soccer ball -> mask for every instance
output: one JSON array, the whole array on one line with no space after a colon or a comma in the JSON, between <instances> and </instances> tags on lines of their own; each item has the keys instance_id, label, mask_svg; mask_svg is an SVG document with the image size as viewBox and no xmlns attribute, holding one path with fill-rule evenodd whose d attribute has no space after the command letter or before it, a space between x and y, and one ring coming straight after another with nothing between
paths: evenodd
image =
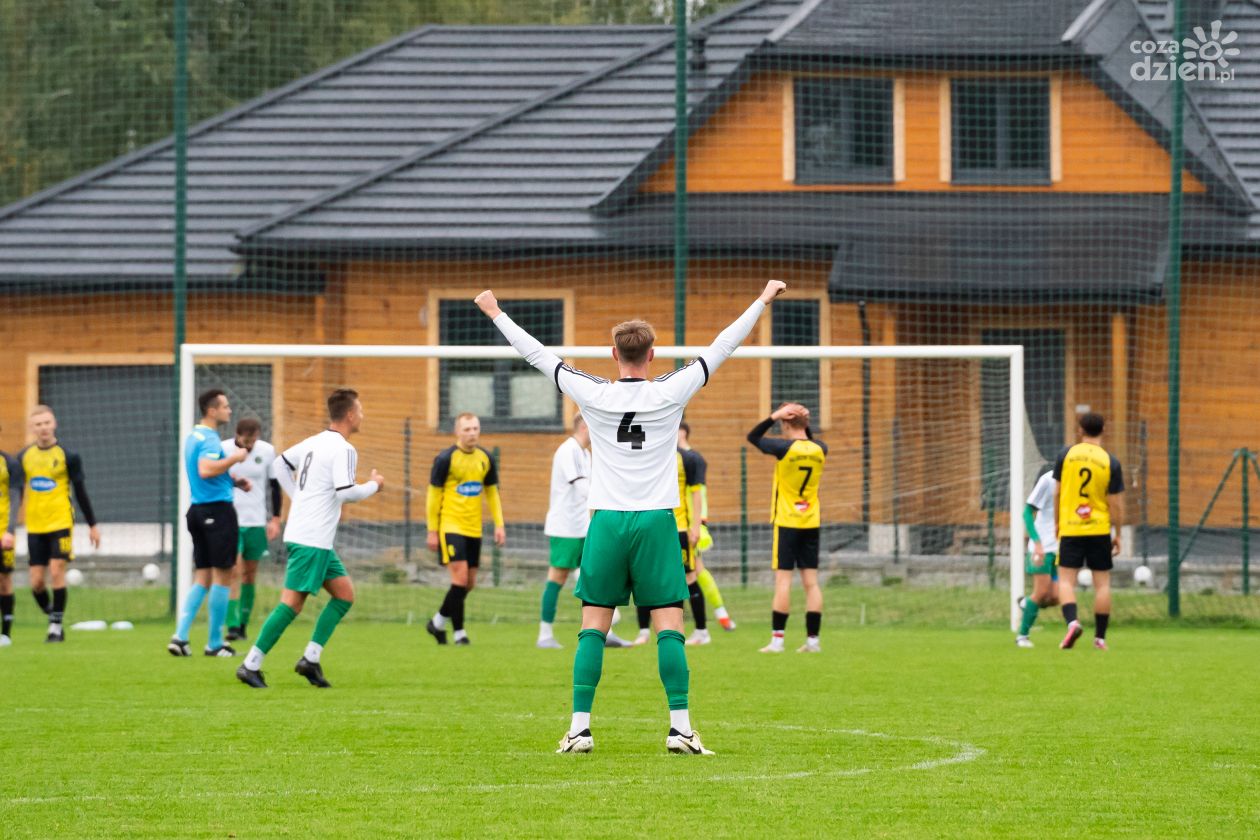
<instances>
[{"instance_id":1,"label":"soccer ball","mask_svg":"<svg viewBox=\"0 0 1260 840\"><path fill-rule=\"evenodd\" d=\"M1083 568L1079 570L1077 580L1078 585L1082 588L1087 588L1091 587L1093 582L1092 577L1092 572L1087 568Z\"/></svg>"},{"instance_id":2,"label":"soccer ball","mask_svg":"<svg viewBox=\"0 0 1260 840\"><path fill-rule=\"evenodd\" d=\"M1153 573L1150 567L1145 565L1140 565L1135 568L1133 575L1134 581L1138 586L1150 586L1153 582Z\"/></svg>"},{"instance_id":3,"label":"soccer ball","mask_svg":"<svg viewBox=\"0 0 1260 840\"><path fill-rule=\"evenodd\" d=\"M66 581L69 585L78 586L82 584L84 579L83 573L77 569L70 569L66 574Z\"/></svg>"},{"instance_id":4,"label":"soccer ball","mask_svg":"<svg viewBox=\"0 0 1260 840\"><path fill-rule=\"evenodd\" d=\"M157 581L160 575L160 569L158 565L154 563L146 563L142 569L142 575L144 580L151 583Z\"/></svg>"}]
</instances>

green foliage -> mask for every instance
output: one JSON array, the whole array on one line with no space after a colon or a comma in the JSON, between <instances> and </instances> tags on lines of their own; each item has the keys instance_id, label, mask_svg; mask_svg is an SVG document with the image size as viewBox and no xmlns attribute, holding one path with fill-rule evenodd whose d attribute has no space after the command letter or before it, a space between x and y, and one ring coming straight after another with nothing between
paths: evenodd
<instances>
[{"instance_id":1,"label":"green foliage","mask_svg":"<svg viewBox=\"0 0 1260 840\"><path fill-rule=\"evenodd\" d=\"M174 58L172 0L0 0L0 207L168 135L172 129ZM189 0L189 116L194 123L400 34L427 24L603 24L667 22L673 3L656 0L267 0ZM729 5L734 0L690 0L699 15Z\"/></svg>"}]
</instances>

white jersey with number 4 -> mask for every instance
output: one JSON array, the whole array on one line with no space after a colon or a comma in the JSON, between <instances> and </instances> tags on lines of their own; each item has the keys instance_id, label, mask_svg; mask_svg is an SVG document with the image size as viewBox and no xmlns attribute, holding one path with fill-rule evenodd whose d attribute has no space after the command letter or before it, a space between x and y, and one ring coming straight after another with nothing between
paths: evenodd
<instances>
[{"instance_id":1,"label":"white jersey with number 4","mask_svg":"<svg viewBox=\"0 0 1260 840\"><path fill-rule=\"evenodd\" d=\"M678 508L677 433L687 402L748 335L766 306L758 300L737 320L724 330L698 358L653 380L624 379L614 382L571 368L501 312L493 322L527 362L554 380L558 388L578 404L591 432L593 459L589 507L595 510L636 511Z\"/></svg>"},{"instance_id":2,"label":"white jersey with number 4","mask_svg":"<svg viewBox=\"0 0 1260 840\"><path fill-rule=\"evenodd\" d=\"M1055 502L1056 483L1051 470L1039 478L1026 502L1038 510L1033 521L1041 541L1043 550L1048 553L1057 553L1059 544L1056 531ZM1030 537L1028 544L1028 551L1033 552L1033 542Z\"/></svg>"},{"instance_id":3,"label":"white jersey with number 4","mask_svg":"<svg viewBox=\"0 0 1260 840\"><path fill-rule=\"evenodd\" d=\"M590 518L588 506L591 472L591 455L574 437L568 437L554 452L551 476L550 501L544 524L544 534L548 536L570 538L584 538L588 532Z\"/></svg>"},{"instance_id":4,"label":"white jersey with number 4","mask_svg":"<svg viewBox=\"0 0 1260 840\"><path fill-rule=\"evenodd\" d=\"M289 474L279 480L293 498L283 538L285 542L326 549L333 548L343 500L356 500L345 496L355 485L357 451L338 431L326 430L304 440L285 451L276 467L278 478L280 470L287 469ZM371 489L362 498L376 491L376 483L368 482L362 487Z\"/></svg>"},{"instance_id":5,"label":"white jersey with number 4","mask_svg":"<svg viewBox=\"0 0 1260 840\"><path fill-rule=\"evenodd\" d=\"M274 465L276 454L272 445L265 441L257 440L244 461L230 468L230 475L235 479L245 478L251 482L251 488L248 492L238 487L234 488L234 505L240 527L256 527L265 526L269 518L268 497L268 481L275 476ZM231 457L238 449L234 436L221 440L225 456Z\"/></svg>"}]
</instances>

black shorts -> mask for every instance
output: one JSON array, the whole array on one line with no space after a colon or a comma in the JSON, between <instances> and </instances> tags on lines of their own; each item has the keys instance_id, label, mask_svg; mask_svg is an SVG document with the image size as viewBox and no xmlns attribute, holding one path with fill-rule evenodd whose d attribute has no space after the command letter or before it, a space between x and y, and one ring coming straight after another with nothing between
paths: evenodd
<instances>
[{"instance_id":1,"label":"black shorts","mask_svg":"<svg viewBox=\"0 0 1260 840\"><path fill-rule=\"evenodd\" d=\"M1113 567L1111 535L1097 535L1095 536L1065 536L1060 538L1058 561L1059 567L1077 569L1087 567L1092 571L1110 571Z\"/></svg>"},{"instance_id":2,"label":"black shorts","mask_svg":"<svg viewBox=\"0 0 1260 840\"><path fill-rule=\"evenodd\" d=\"M212 502L191 505L186 515L187 527L193 541L193 561L195 569L229 569L235 566L239 533L237 515L232 502Z\"/></svg>"},{"instance_id":3,"label":"black shorts","mask_svg":"<svg viewBox=\"0 0 1260 840\"><path fill-rule=\"evenodd\" d=\"M775 526L772 551L772 568L776 570L817 569L819 565L820 528L796 528Z\"/></svg>"},{"instance_id":4,"label":"black shorts","mask_svg":"<svg viewBox=\"0 0 1260 840\"><path fill-rule=\"evenodd\" d=\"M686 572L695 571L696 553L690 543L688 531L678 531L683 566Z\"/></svg>"},{"instance_id":5,"label":"black shorts","mask_svg":"<svg viewBox=\"0 0 1260 840\"><path fill-rule=\"evenodd\" d=\"M480 564L480 555L482 539L478 537L469 537L452 533L441 533L440 538L440 558L443 565L448 565L452 562L466 562L470 568L478 568Z\"/></svg>"},{"instance_id":6,"label":"black shorts","mask_svg":"<svg viewBox=\"0 0 1260 840\"><path fill-rule=\"evenodd\" d=\"M36 534L28 533L29 566L48 566L51 559L73 561L72 529L62 529L56 531Z\"/></svg>"}]
</instances>

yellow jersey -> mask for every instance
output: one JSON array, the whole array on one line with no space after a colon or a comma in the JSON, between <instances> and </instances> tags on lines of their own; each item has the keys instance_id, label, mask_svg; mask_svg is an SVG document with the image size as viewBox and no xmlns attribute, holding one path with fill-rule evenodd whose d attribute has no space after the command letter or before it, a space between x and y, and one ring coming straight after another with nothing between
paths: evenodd
<instances>
[{"instance_id":1,"label":"yellow jersey","mask_svg":"<svg viewBox=\"0 0 1260 840\"><path fill-rule=\"evenodd\" d=\"M1058 537L1093 536L1111 535L1111 522L1108 495L1122 493L1124 489L1121 465L1117 459L1100 446L1088 443L1079 443L1064 450L1056 461L1053 474L1059 486Z\"/></svg>"},{"instance_id":2,"label":"yellow jersey","mask_svg":"<svg viewBox=\"0 0 1260 840\"><path fill-rule=\"evenodd\" d=\"M764 437L775 421L766 419L749 433L748 440L764 453L774 455L778 460L774 472L771 514L770 521L777 526L802 529L819 528L821 524L819 497L819 487L828 449L825 443L813 439L807 428L807 439L792 440Z\"/></svg>"},{"instance_id":3,"label":"yellow jersey","mask_svg":"<svg viewBox=\"0 0 1260 840\"><path fill-rule=\"evenodd\" d=\"M49 533L72 528L74 520L71 490L89 526L95 525L96 521L85 487L81 458L57 442L45 449L33 444L20 451L18 458L24 477L25 523L29 533L38 534Z\"/></svg>"},{"instance_id":4,"label":"yellow jersey","mask_svg":"<svg viewBox=\"0 0 1260 840\"><path fill-rule=\"evenodd\" d=\"M4 452L0 452L0 532L15 533L17 528L17 514L20 503L20 497L22 485L22 473L20 465L16 459Z\"/></svg>"},{"instance_id":5,"label":"yellow jersey","mask_svg":"<svg viewBox=\"0 0 1260 840\"><path fill-rule=\"evenodd\" d=\"M431 471L427 510L428 530L477 538L482 535L482 503L483 495L490 509L496 527L503 527L504 522L498 487L497 471L489 452L479 446L467 453L456 446L451 446L436 456Z\"/></svg>"},{"instance_id":6,"label":"yellow jersey","mask_svg":"<svg viewBox=\"0 0 1260 840\"><path fill-rule=\"evenodd\" d=\"M693 450L677 449L677 474L680 503L674 511L677 528L680 532L689 530L693 524L699 525L699 512L693 509L691 494L698 491L705 482L707 466L702 457Z\"/></svg>"}]
</instances>

